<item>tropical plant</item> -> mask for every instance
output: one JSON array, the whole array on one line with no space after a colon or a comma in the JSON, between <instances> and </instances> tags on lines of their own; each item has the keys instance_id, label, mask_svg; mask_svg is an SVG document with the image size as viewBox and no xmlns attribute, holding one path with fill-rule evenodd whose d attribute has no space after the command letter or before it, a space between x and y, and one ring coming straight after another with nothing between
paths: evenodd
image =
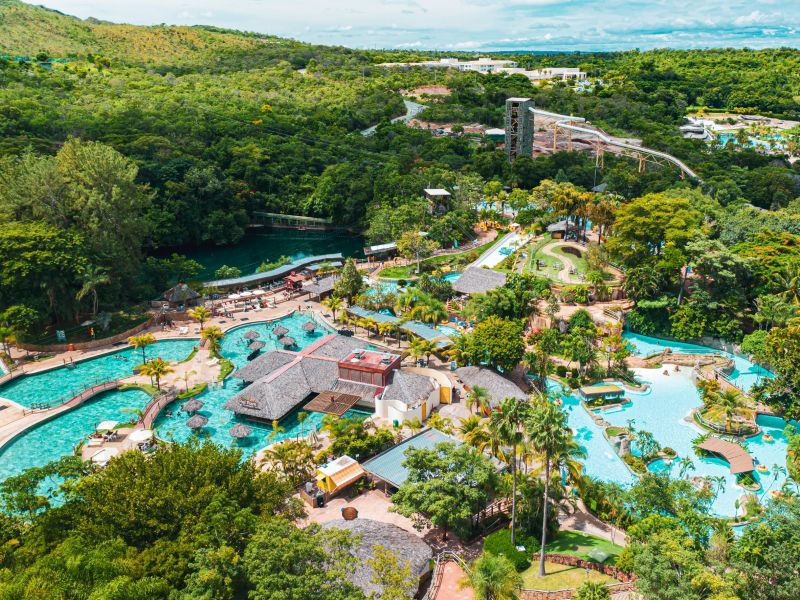
<instances>
[{"instance_id":1,"label":"tropical plant","mask_svg":"<svg viewBox=\"0 0 800 600\"><path fill-rule=\"evenodd\" d=\"M76 295L76 300L81 300L91 293L92 299L92 315L95 316L98 311L98 297L97 288L102 285L108 284L111 280L107 270L101 267L91 265L86 267L82 275L82 285Z\"/></svg>"},{"instance_id":2,"label":"tropical plant","mask_svg":"<svg viewBox=\"0 0 800 600\"><path fill-rule=\"evenodd\" d=\"M453 429L452 420L448 417L443 416L440 412L437 412L430 414L427 420L427 426L438 430L448 434L452 433Z\"/></svg>"},{"instance_id":3,"label":"tropical plant","mask_svg":"<svg viewBox=\"0 0 800 600\"><path fill-rule=\"evenodd\" d=\"M220 345L220 341L224 336L222 329L216 326L211 326L201 331L201 339L205 340L208 350L211 355L216 355L219 353Z\"/></svg>"},{"instance_id":4,"label":"tropical plant","mask_svg":"<svg viewBox=\"0 0 800 600\"><path fill-rule=\"evenodd\" d=\"M473 386L467 394L466 401L469 410L478 409L479 413L486 414L491 410L491 396L488 390L481 386Z\"/></svg>"},{"instance_id":5,"label":"tropical plant","mask_svg":"<svg viewBox=\"0 0 800 600\"><path fill-rule=\"evenodd\" d=\"M383 337L383 343L386 344L387 342L387 336L394 332L397 329L394 323L387 321L385 321L378 323L378 331Z\"/></svg>"},{"instance_id":6,"label":"tropical plant","mask_svg":"<svg viewBox=\"0 0 800 600\"><path fill-rule=\"evenodd\" d=\"M170 365L170 363L165 361L160 357L159 357L146 362L140 366L140 373L155 379L156 386L160 391L161 377L171 373L175 370Z\"/></svg>"},{"instance_id":7,"label":"tropical plant","mask_svg":"<svg viewBox=\"0 0 800 600\"><path fill-rule=\"evenodd\" d=\"M423 427L423 425L419 418L415 416L414 418L408 419L403 420L402 426L407 428L411 430L412 434L418 433Z\"/></svg>"},{"instance_id":8,"label":"tropical plant","mask_svg":"<svg viewBox=\"0 0 800 600\"><path fill-rule=\"evenodd\" d=\"M523 582L522 577L516 570L513 564L508 558L490 553L485 553L472 564L461 583L461 587L471 587L474 591L476 600L519 600Z\"/></svg>"},{"instance_id":9,"label":"tropical plant","mask_svg":"<svg viewBox=\"0 0 800 600\"><path fill-rule=\"evenodd\" d=\"M685 479L690 471L695 471L696 469L695 465L691 458L687 456L682 458L678 461L679 474L679 478Z\"/></svg>"},{"instance_id":10,"label":"tropical plant","mask_svg":"<svg viewBox=\"0 0 800 600\"><path fill-rule=\"evenodd\" d=\"M587 580L582 583L576 590L576 594L572 597L576 600L610 600L611 596L610 592L604 582Z\"/></svg>"},{"instance_id":11,"label":"tropical plant","mask_svg":"<svg viewBox=\"0 0 800 600\"><path fill-rule=\"evenodd\" d=\"M545 397L540 397L533 402L525 423L525 429L531 448L540 455L544 468L545 482L543 498L544 505L540 555L539 576L543 577L545 573L545 550L547 534L547 519L549 503L551 470L554 465L554 459L562 454L567 447L570 439L570 432L566 425L566 415L556 406Z\"/></svg>"},{"instance_id":12,"label":"tropical plant","mask_svg":"<svg viewBox=\"0 0 800 600\"><path fill-rule=\"evenodd\" d=\"M146 363L146 356L145 351L146 347L153 344L157 341L154 335L148 333L146 334L142 334L129 337L128 342L132 345L134 349L141 349L142 353L142 362Z\"/></svg>"},{"instance_id":13,"label":"tropical plant","mask_svg":"<svg viewBox=\"0 0 800 600\"><path fill-rule=\"evenodd\" d=\"M513 397L509 397L502 400L497 411L492 412L489 423L491 428L497 435L502 442L511 446L512 492L511 537L512 545L516 543L517 481L517 451L519 446L523 441L523 433L522 426L528 412L529 404Z\"/></svg>"},{"instance_id":14,"label":"tropical plant","mask_svg":"<svg viewBox=\"0 0 800 600\"><path fill-rule=\"evenodd\" d=\"M336 313L344 307L344 301L336 295L332 295L322 300L321 304L326 308L331 311L332 315L334 321L336 321Z\"/></svg>"},{"instance_id":15,"label":"tropical plant","mask_svg":"<svg viewBox=\"0 0 800 600\"><path fill-rule=\"evenodd\" d=\"M187 313L191 318L195 319L199 323L201 331L203 331L204 324L212 315L211 310L203 306L199 306L188 310Z\"/></svg>"},{"instance_id":16,"label":"tropical plant","mask_svg":"<svg viewBox=\"0 0 800 600\"><path fill-rule=\"evenodd\" d=\"M712 400L715 406L722 410L726 419L726 429L731 429L730 424L731 421L739 409L743 406L744 400L741 393L733 389L728 388L717 392L713 396Z\"/></svg>"},{"instance_id":17,"label":"tropical plant","mask_svg":"<svg viewBox=\"0 0 800 600\"><path fill-rule=\"evenodd\" d=\"M414 338L410 344L410 352L413 358L418 358L425 357L426 361L426 366L430 361L430 356L435 353L438 349L437 343L433 340L428 340L421 338Z\"/></svg>"}]
</instances>

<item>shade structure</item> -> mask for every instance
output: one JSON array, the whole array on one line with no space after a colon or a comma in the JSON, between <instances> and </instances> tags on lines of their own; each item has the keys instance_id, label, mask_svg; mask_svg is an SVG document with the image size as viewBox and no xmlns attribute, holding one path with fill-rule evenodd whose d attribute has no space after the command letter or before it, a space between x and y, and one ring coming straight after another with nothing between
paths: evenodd
<instances>
[{"instance_id":1,"label":"shade structure","mask_svg":"<svg viewBox=\"0 0 800 600\"><path fill-rule=\"evenodd\" d=\"M101 422L96 426L96 432L110 431L116 428L119 422L115 420L105 420Z\"/></svg>"},{"instance_id":2,"label":"shade structure","mask_svg":"<svg viewBox=\"0 0 800 600\"><path fill-rule=\"evenodd\" d=\"M202 401L194 399L188 401L181 406L183 410L190 414L195 413L201 409L205 405Z\"/></svg>"},{"instance_id":3,"label":"shade structure","mask_svg":"<svg viewBox=\"0 0 800 600\"><path fill-rule=\"evenodd\" d=\"M318 325L314 322L309 320L304 323L302 327L303 331L310 333L315 331Z\"/></svg>"},{"instance_id":4,"label":"shade structure","mask_svg":"<svg viewBox=\"0 0 800 600\"><path fill-rule=\"evenodd\" d=\"M91 462L104 466L108 463L110 459L119 455L119 450L116 448L112 448L108 447L100 450L91 457Z\"/></svg>"},{"instance_id":5,"label":"shade structure","mask_svg":"<svg viewBox=\"0 0 800 600\"><path fill-rule=\"evenodd\" d=\"M233 293L228 295L228 299L233 300L238 300L241 298L240 294L236 293Z\"/></svg>"},{"instance_id":6,"label":"shade structure","mask_svg":"<svg viewBox=\"0 0 800 600\"><path fill-rule=\"evenodd\" d=\"M253 351L261 350L261 349L265 347L265 343L261 341L252 341L248 346L248 350Z\"/></svg>"},{"instance_id":7,"label":"shade structure","mask_svg":"<svg viewBox=\"0 0 800 600\"><path fill-rule=\"evenodd\" d=\"M153 430L147 429L139 429L132 432L128 437L129 440L135 442L144 442L149 440L153 438L154 434Z\"/></svg>"},{"instance_id":8,"label":"shade structure","mask_svg":"<svg viewBox=\"0 0 800 600\"><path fill-rule=\"evenodd\" d=\"M247 298L252 296L253 295L251 291L247 290L240 292L240 296L244 298Z\"/></svg>"},{"instance_id":9,"label":"shade structure","mask_svg":"<svg viewBox=\"0 0 800 600\"><path fill-rule=\"evenodd\" d=\"M249 426L240 423L233 426L229 431L230 435L235 438L239 439L247 437L251 434L252 430Z\"/></svg>"},{"instance_id":10,"label":"shade structure","mask_svg":"<svg viewBox=\"0 0 800 600\"><path fill-rule=\"evenodd\" d=\"M276 325L272 330L273 334L280 338L281 337L285 336L289 331L288 329L280 325Z\"/></svg>"},{"instance_id":11,"label":"shade structure","mask_svg":"<svg viewBox=\"0 0 800 600\"><path fill-rule=\"evenodd\" d=\"M282 346L287 347L295 346L296 345L296 341L292 338L288 336L287 336L279 338L279 342Z\"/></svg>"},{"instance_id":12,"label":"shade structure","mask_svg":"<svg viewBox=\"0 0 800 600\"><path fill-rule=\"evenodd\" d=\"M260 337L260 333L254 330L249 330L242 336L246 339L254 340L255 339L259 337Z\"/></svg>"},{"instance_id":13,"label":"shade structure","mask_svg":"<svg viewBox=\"0 0 800 600\"><path fill-rule=\"evenodd\" d=\"M196 414L186 421L186 425L191 429L199 429L205 426L208 422L208 418L198 414Z\"/></svg>"},{"instance_id":14,"label":"shade structure","mask_svg":"<svg viewBox=\"0 0 800 600\"><path fill-rule=\"evenodd\" d=\"M255 296L260 296L266 294L266 291L261 289L257 289L252 291L252 295Z\"/></svg>"}]
</instances>

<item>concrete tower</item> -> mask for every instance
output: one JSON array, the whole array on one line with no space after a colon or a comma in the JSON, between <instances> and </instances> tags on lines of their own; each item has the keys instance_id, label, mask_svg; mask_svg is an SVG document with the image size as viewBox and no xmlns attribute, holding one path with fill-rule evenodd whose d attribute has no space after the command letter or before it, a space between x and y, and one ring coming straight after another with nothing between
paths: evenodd
<instances>
[{"instance_id":1,"label":"concrete tower","mask_svg":"<svg viewBox=\"0 0 800 600\"><path fill-rule=\"evenodd\" d=\"M533 108L533 101L529 98L508 98L506 102L505 125L505 148L508 159L511 163L519 156L532 156L534 126L534 117L528 108Z\"/></svg>"}]
</instances>

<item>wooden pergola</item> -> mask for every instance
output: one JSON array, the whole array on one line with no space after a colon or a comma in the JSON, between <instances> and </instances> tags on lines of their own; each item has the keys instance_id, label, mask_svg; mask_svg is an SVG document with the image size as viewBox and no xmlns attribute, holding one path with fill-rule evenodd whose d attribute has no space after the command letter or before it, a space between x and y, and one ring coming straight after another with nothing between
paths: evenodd
<instances>
[{"instance_id":1,"label":"wooden pergola","mask_svg":"<svg viewBox=\"0 0 800 600\"><path fill-rule=\"evenodd\" d=\"M332 391L324 391L317 396L304 406L304 410L335 415L340 417L354 406L362 398L356 395Z\"/></svg>"}]
</instances>

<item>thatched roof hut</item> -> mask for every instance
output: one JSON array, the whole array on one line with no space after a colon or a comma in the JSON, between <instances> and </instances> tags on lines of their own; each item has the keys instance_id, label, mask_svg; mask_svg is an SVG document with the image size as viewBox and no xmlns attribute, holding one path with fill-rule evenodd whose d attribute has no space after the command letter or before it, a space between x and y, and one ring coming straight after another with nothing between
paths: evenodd
<instances>
[{"instance_id":1,"label":"thatched roof hut","mask_svg":"<svg viewBox=\"0 0 800 600\"><path fill-rule=\"evenodd\" d=\"M199 414L196 414L186 421L186 425L191 429L200 429L204 427L208 422L208 418Z\"/></svg>"},{"instance_id":2,"label":"thatched roof hut","mask_svg":"<svg viewBox=\"0 0 800 600\"><path fill-rule=\"evenodd\" d=\"M164 292L163 298L172 305L193 304L201 295L184 283L178 283L177 285Z\"/></svg>"},{"instance_id":3,"label":"thatched roof hut","mask_svg":"<svg viewBox=\"0 0 800 600\"><path fill-rule=\"evenodd\" d=\"M182 407L183 410L188 413L191 414L198 412L205 405L202 401L195 399L191 399L183 404Z\"/></svg>"},{"instance_id":4,"label":"thatched roof hut","mask_svg":"<svg viewBox=\"0 0 800 600\"><path fill-rule=\"evenodd\" d=\"M235 438L239 439L244 438L250 435L252 431L251 427L240 423L238 423L232 427L229 431L230 435Z\"/></svg>"},{"instance_id":5,"label":"thatched roof hut","mask_svg":"<svg viewBox=\"0 0 800 600\"><path fill-rule=\"evenodd\" d=\"M367 519L357 518L353 520L335 520L321 524L322 529L337 529L349 532L354 541L350 553L355 558L348 578L369 597L382 597L382 586L373 582L374 571L368 561L374 557L374 547L380 545L394 552L401 566L409 565L412 577L420 579L429 572L429 563L433 554L432 550L420 537L393 524Z\"/></svg>"},{"instance_id":6,"label":"thatched roof hut","mask_svg":"<svg viewBox=\"0 0 800 600\"><path fill-rule=\"evenodd\" d=\"M243 338L253 340L259 337L260 337L260 333L258 331L252 330L248 330L243 336Z\"/></svg>"},{"instance_id":7,"label":"thatched roof hut","mask_svg":"<svg viewBox=\"0 0 800 600\"><path fill-rule=\"evenodd\" d=\"M317 325L314 321L310 320L304 323L302 327L302 330L308 333L312 333L317 329Z\"/></svg>"},{"instance_id":8,"label":"thatched roof hut","mask_svg":"<svg viewBox=\"0 0 800 600\"><path fill-rule=\"evenodd\" d=\"M462 274L453 284L453 290L460 294L472 294L485 293L502 286L506 283L506 274L481 267L468 267Z\"/></svg>"},{"instance_id":9,"label":"thatched roof hut","mask_svg":"<svg viewBox=\"0 0 800 600\"><path fill-rule=\"evenodd\" d=\"M248 346L248 350L252 352L259 350L260 350L266 346L265 342L261 341L252 341Z\"/></svg>"},{"instance_id":10,"label":"thatched roof hut","mask_svg":"<svg viewBox=\"0 0 800 600\"><path fill-rule=\"evenodd\" d=\"M289 331L289 330L281 325L277 325L272 329L272 333L279 338L285 336Z\"/></svg>"},{"instance_id":11,"label":"thatched roof hut","mask_svg":"<svg viewBox=\"0 0 800 600\"><path fill-rule=\"evenodd\" d=\"M498 373L488 368L473 366L468 366L456 369L456 373L463 383L469 388L481 387L487 390L492 402L492 406L498 405L504 398L513 397L523 401L528 399L527 394L521 390L517 384Z\"/></svg>"},{"instance_id":12,"label":"thatched roof hut","mask_svg":"<svg viewBox=\"0 0 800 600\"><path fill-rule=\"evenodd\" d=\"M297 345L296 340L294 340L294 338L287 336L283 336L285 337L282 337L278 340L281 345L285 348L287 348L292 347Z\"/></svg>"}]
</instances>

